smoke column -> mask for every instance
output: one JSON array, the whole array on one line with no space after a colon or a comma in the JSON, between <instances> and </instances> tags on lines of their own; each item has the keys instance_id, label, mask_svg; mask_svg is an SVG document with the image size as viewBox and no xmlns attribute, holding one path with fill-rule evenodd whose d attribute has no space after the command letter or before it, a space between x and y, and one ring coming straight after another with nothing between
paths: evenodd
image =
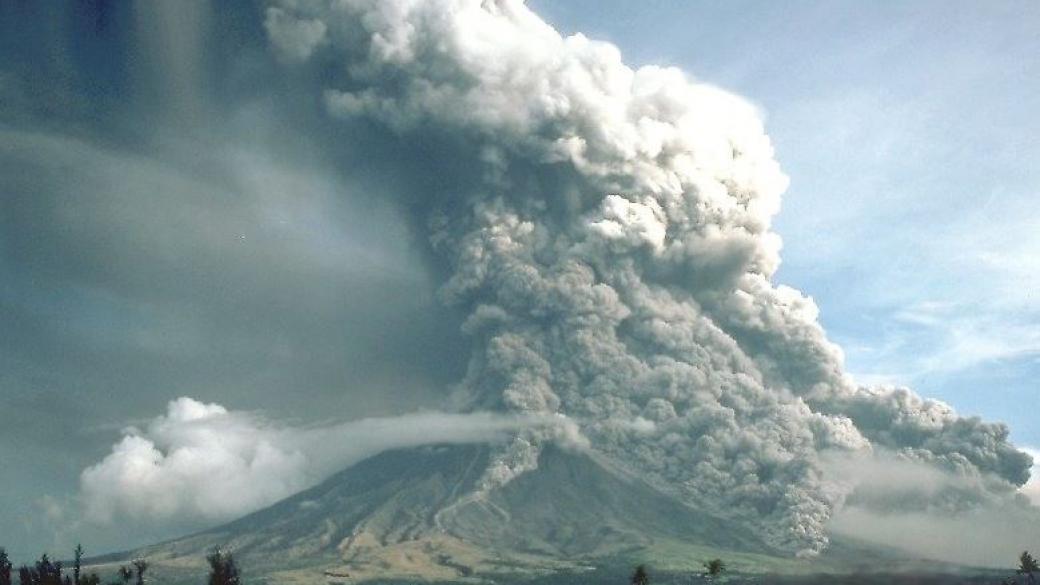
<instances>
[{"instance_id":1,"label":"smoke column","mask_svg":"<svg viewBox=\"0 0 1040 585\"><path fill-rule=\"evenodd\" d=\"M458 409L563 415L575 421L594 449L689 503L722 512L755 527L778 549L811 555L827 547L826 524L854 487L827 459L885 455L974 479L972 498L1006 498L1029 479L1030 457L1010 446L1006 427L959 416L943 403L922 398L905 388L857 386L844 370L842 352L825 337L811 298L771 280L779 264L780 239L769 227L787 184L754 106L670 67L627 68L615 46L578 35L563 37L517 0L346 0L305 2L282 0L264 5L267 36L287 69L323 71L323 105L345 128L371 124L404 143L439 145L424 164L432 188L406 196L446 274L442 298L469 313L463 326L476 348L454 398ZM488 491L537 466L540 448L556 437L544 431L524 431L498 452L483 481Z\"/></svg>"}]
</instances>

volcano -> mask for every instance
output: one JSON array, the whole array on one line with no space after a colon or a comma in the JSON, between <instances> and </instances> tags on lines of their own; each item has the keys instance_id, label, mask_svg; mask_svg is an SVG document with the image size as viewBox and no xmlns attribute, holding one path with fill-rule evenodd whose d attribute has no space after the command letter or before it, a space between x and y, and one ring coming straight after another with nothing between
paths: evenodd
<instances>
[{"instance_id":1,"label":"volcano","mask_svg":"<svg viewBox=\"0 0 1040 585\"><path fill-rule=\"evenodd\" d=\"M385 451L336 474L316 486L228 524L176 540L96 560L96 566L112 568L132 558L148 558L155 578L164 583L198 583L206 569L205 555L216 547L233 552L251 582L339 585L356 582L540 582L552 584L604 580L621 583L633 564L645 562L670 572L655 579L663 583L689 583L705 559L724 558L734 574L766 576L778 583L854 583L979 583L992 578L992 571L969 571L950 565L939 567L927 561L915 561L898 552L838 538L823 556L808 562L773 549L747 527L710 512L694 508L593 453L548 447L541 452L538 468L493 491L480 490L479 481L490 460L493 448L482 445L438 445Z\"/></svg>"},{"instance_id":2,"label":"volcano","mask_svg":"<svg viewBox=\"0 0 1040 585\"><path fill-rule=\"evenodd\" d=\"M142 549L123 556L145 556L164 571L196 573L208 551L217 546L233 551L249 571L282 581L319 582L391 577L454 580L506 574L530 574L591 568L606 559L619 559L679 544L765 555L773 553L755 534L722 518L696 510L590 454L549 448L541 454L538 469L486 494L476 489L490 458L489 446L453 445L386 451L335 475L319 485L231 523L192 536Z\"/></svg>"}]
</instances>

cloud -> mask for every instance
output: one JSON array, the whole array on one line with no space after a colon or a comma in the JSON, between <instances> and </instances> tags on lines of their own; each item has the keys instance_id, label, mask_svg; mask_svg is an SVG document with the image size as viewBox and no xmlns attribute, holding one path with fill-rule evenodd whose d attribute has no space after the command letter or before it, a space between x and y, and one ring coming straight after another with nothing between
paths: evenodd
<instances>
[{"instance_id":1,"label":"cloud","mask_svg":"<svg viewBox=\"0 0 1040 585\"><path fill-rule=\"evenodd\" d=\"M917 556L962 564L998 567L1007 566L1023 548L1040 537L1040 509L990 476L966 467L952 467L941 461L927 461L910 457L904 453L877 452L852 457L839 453L824 454L823 467L827 473L847 483L847 496L828 523L828 528L835 533L889 547L899 547ZM1021 490L1028 495L1031 483Z\"/></svg>"},{"instance_id":2,"label":"cloud","mask_svg":"<svg viewBox=\"0 0 1040 585\"><path fill-rule=\"evenodd\" d=\"M29 130L2 129L0 139L0 275L7 284L0 295L7 308L0 317L8 336L0 341L0 360L12 381L0 400L4 409L46 410L82 435L73 450L79 456L105 447L107 439L88 431L92 425L139 416L175 395L187 394L312 417L349 406L354 416L406 411L437 404L464 367L465 340L456 332L458 317L436 306L434 287L409 241L408 227L388 203L375 201L359 177L342 181L329 167L282 158L262 145L239 143L206 151L206 170L187 159L186 152L136 151L90 139ZM34 445L70 454L67 442L20 420L0 428L0 435L30 437Z\"/></svg>"},{"instance_id":3,"label":"cloud","mask_svg":"<svg viewBox=\"0 0 1040 585\"><path fill-rule=\"evenodd\" d=\"M1033 465L1031 473L1030 481L1022 487L1022 493L1026 495L1036 506L1040 506L1040 450L1033 448L1022 449L1033 458Z\"/></svg>"},{"instance_id":4,"label":"cloud","mask_svg":"<svg viewBox=\"0 0 1040 585\"><path fill-rule=\"evenodd\" d=\"M829 526L836 534L851 536L887 547L897 547L923 557L965 565L1007 568L1013 566L1019 553L1040 538L1040 527L1036 510L1013 505L1001 506L988 505L955 513L934 511L906 511L887 513L855 507L846 508L836 514Z\"/></svg>"},{"instance_id":5,"label":"cloud","mask_svg":"<svg viewBox=\"0 0 1040 585\"><path fill-rule=\"evenodd\" d=\"M319 89L328 113L350 128L379 129L406 144L432 145L415 154L402 147L396 164L445 186L400 196L446 270L441 298L470 314L463 328L475 344L468 371L454 397L458 408L563 415L578 422L591 447L693 505L708 505L754 527L773 547L813 555L827 546L827 526L857 485L828 466L823 455L839 451L859 458L889 452L963 478L974 478L983 500L1007 498L1027 479L1028 458L1009 444L1007 427L959 416L949 406L900 387L859 387L845 371L843 351L827 339L811 297L772 281L780 261L780 239L770 228L787 184L755 107L741 98L691 78L675 68L625 66L617 47L577 34L564 38L519 1L438 0L427 2L348 0L329 6L286 1L269 3L268 32L276 46L302 23L323 22L326 33L310 60L337 64L342 78L324 78ZM535 429L520 432L493 460L484 479L489 490L536 467L541 444L552 438Z\"/></svg>"},{"instance_id":6,"label":"cloud","mask_svg":"<svg viewBox=\"0 0 1040 585\"><path fill-rule=\"evenodd\" d=\"M277 47L282 58L289 62L296 61L305 61L324 40L326 32L326 27L324 23L318 20L305 20L289 18L284 11L275 7L270 7L267 12L264 25L270 36L272 43Z\"/></svg>"},{"instance_id":7,"label":"cloud","mask_svg":"<svg viewBox=\"0 0 1040 585\"><path fill-rule=\"evenodd\" d=\"M215 521L231 519L263 507L319 482L326 476L364 458L387 449L427 444L500 442L523 429L533 427L554 428L571 439L570 446L581 444L565 419L484 413L450 414L431 412L384 418L370 418L338 424L312 427L293 427L275 424L251 413L231 411L216 403L206 404L184 396L169 403L166 413L148 422L144 428L129 427L107 457L81 472L81 498L86 519L99 524L127 518L154 523L169 521Z\"/></svg>"},{"instance_id":8,"label":"cloud","mask_svg":"<svg viewBox=\"0 0 1040 585\"><path fill-rule=\"evenodd\" d=\"M974 291L979 296L976 300L961 299L957 302L922 302L902 307L892 313L888 319L891 329L887 334L885 346L868 348L875 369L888 368L890 379L917 380L932 376L951 375L990 365L1030 359L1040 354L1040 335L1031 323L1036 312L1025 303L1016 302L1008 291ZM965 266L950 272L978 272L976 268ZM983 308L977 306L984 299L994 299ZM927 351L907 351L911 348L927 347ZM872 372L860 377L867 379L878 374Z\"/></svg>"}]
</instances>

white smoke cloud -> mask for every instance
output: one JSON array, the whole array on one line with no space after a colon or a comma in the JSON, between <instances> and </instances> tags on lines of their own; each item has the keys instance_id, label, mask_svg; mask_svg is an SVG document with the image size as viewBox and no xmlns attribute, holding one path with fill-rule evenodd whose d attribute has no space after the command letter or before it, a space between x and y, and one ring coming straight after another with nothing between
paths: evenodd
<instances>
[{"instance_id":1,"label":"white smoke cloud","mask_svg":"<svg viewBox=\"0 0 1040 585\"><path fill-rule=\"evenodd\" d=\"M858 387L845 372L841 350L826 338L811 298L771 280L779 264L780 240L769 228L787 184L755 108L735 95L693 80L675 68L625 66L616 47L578 35L562 37L518 0L347 0L307 3L284 0L270 3L266 27L278 50L304 26L324 25L321 43L298 53L321 54L323 64L338 62L345 78L322 90L328 112L346 121L374 121L406 141L453 136L438 155L453 164L437 171L457 174L448 195L432 192L401 196L428 220L431 246L452 269L441 291L446 300L472 311L463 328L477 341L468 372L455 397L461 408L543 414L560 413L580 422L593 447L692 504L704 504L753 525L776 547L809 555L827 546L827 525L859 483L823 459L822 453L868 458L880 451L976 482L973 494L984 499L1009 498L1028 479L1029 457L1010 446L1006 427L959 416L949 407L897 387ZM484 480L489 490L536 466L541 444L553 438L538 430L524 430L497 455Z\"/></svg>"},{"instance_id":2,"label":"white smoke cloud","mask_svg":"<svg viewBox=\"0 0 1040 585\"><path fill-rule=\"evenodd\" d=\"M1022 493L1026 495L1036 506L1040 506L1040 450L1032 448L1025 448L1024 451L1030 455L1033 459L1034 464L1032 470L1030 480L1022 488Z\"/></svg>"},{"instance_id":3,"label":"white smoke cloud","mask_svg":"<svg viewBox=\"0 0 1040 585\"><path fill-rule=\"evenodd\" d=\"M935 511L913 511L883 512L852 506L844 508L837 513L828 526L834 533L850 536L887 547L898 547L922 558L938 559L963 565L1006 568L1013 565L1020 552L1040 539L1040 526L1036 521L1035 509L1028 509L1009 502L1002 505L985 505L955 513Z\"/></svg>"},{"instance_id":4,"label":"white smoke cloud","mask_svg":"<svg viewBox=\"0 0 1040 585\"><path fill-rule=\"evenodd\" d=\"M254 511L317 483L325 477L368 456L387 449L435 443L465 443L501 441L523 429L539 426L557 428L573 447L582 443L570 424L562 418L542 418L483 413L464 414L420 413L397 417L364 419L340 424L303 428L276 425L254 414L230 411L218 404L206 404L184 396L169 403L166 413L150 421L143 429L129 427L108 456L81 474L81 496L87 520L105 523L124 517L145 520L226 520Z\"/></svg>"},{"instance_id":5,"label":"white smoke cloud","mask_svg":"<svg viewBox=\"0 0 1040 585\"><path fill-rule=\"evenodd\" d=\"M1005 567L1024 547L1040 538L1037 509L1024 498L1005 493L999 479L989 475L930 462L907 454L879 451L858 456L836 453L823 453L822 464L825 472L847 483L847 498L827 525L833 532L888 547L898 546L918 556L980 566Z\"/></svg>"}]
</instances>

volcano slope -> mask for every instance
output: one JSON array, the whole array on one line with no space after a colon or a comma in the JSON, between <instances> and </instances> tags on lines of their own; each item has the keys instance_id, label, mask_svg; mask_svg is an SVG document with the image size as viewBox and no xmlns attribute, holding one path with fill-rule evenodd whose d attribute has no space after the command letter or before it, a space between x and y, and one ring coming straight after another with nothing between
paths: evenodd
<instances>
[{"instance_id":1,"label":"volcano slope","mask_svg":"<svg viewBox=\"0 0 1040 585\"><path fill-rule=\"evenodd\" d=\"M413 578L450 580L493 575L529 575L562 570L587 568L604 559L626 558L657 546L679 543L766 555L771 552L753 533L707 513L698 511L587 454L549 448L541 456L538 469L481 496L477 484L488 463L491 449L481 446L454 445L388 451L364 461L299 494L226 525L191 536L121 555L148 557L161 573L197 573L203 566L205 553L217 545L233 551L252 574L282 581L321 582L338 579Z\"/></svg>"},{"instance_id":2,"label":"volcano slope","mask_svg":"<svg viewBox=\"0 0 1040 585\"><path fill-rule=\"evenodd\" d=\"M439 581L450 582L532 581L549 583L622 580L633 564L646 562L659 569L657 582L687 582L705 559L724 557L734 575L786 583L815 582L823 572L831 582L895 582L890 574L877 571L898 571L914 582L929 582L920 571L930 564L910 562L896 553L838 540L826 555L809 563L771 549L751 531L718 515L695 509L590 454L550 448L541 453L538 468L495 490L483 492L478 483L493 451L487 446L451 445L385 451L337 474L319 485L231 523L180 539L97 560L103 570L135 557L147 557L159 582L200 583L205 571L205 555L217 546L234 553L250 582L325 584L372 581L389 582ZM975 582L992 574L970 574L951 567L965 581L955 580L947 572L935 582Z\"/></svg>"}]
</instances>

